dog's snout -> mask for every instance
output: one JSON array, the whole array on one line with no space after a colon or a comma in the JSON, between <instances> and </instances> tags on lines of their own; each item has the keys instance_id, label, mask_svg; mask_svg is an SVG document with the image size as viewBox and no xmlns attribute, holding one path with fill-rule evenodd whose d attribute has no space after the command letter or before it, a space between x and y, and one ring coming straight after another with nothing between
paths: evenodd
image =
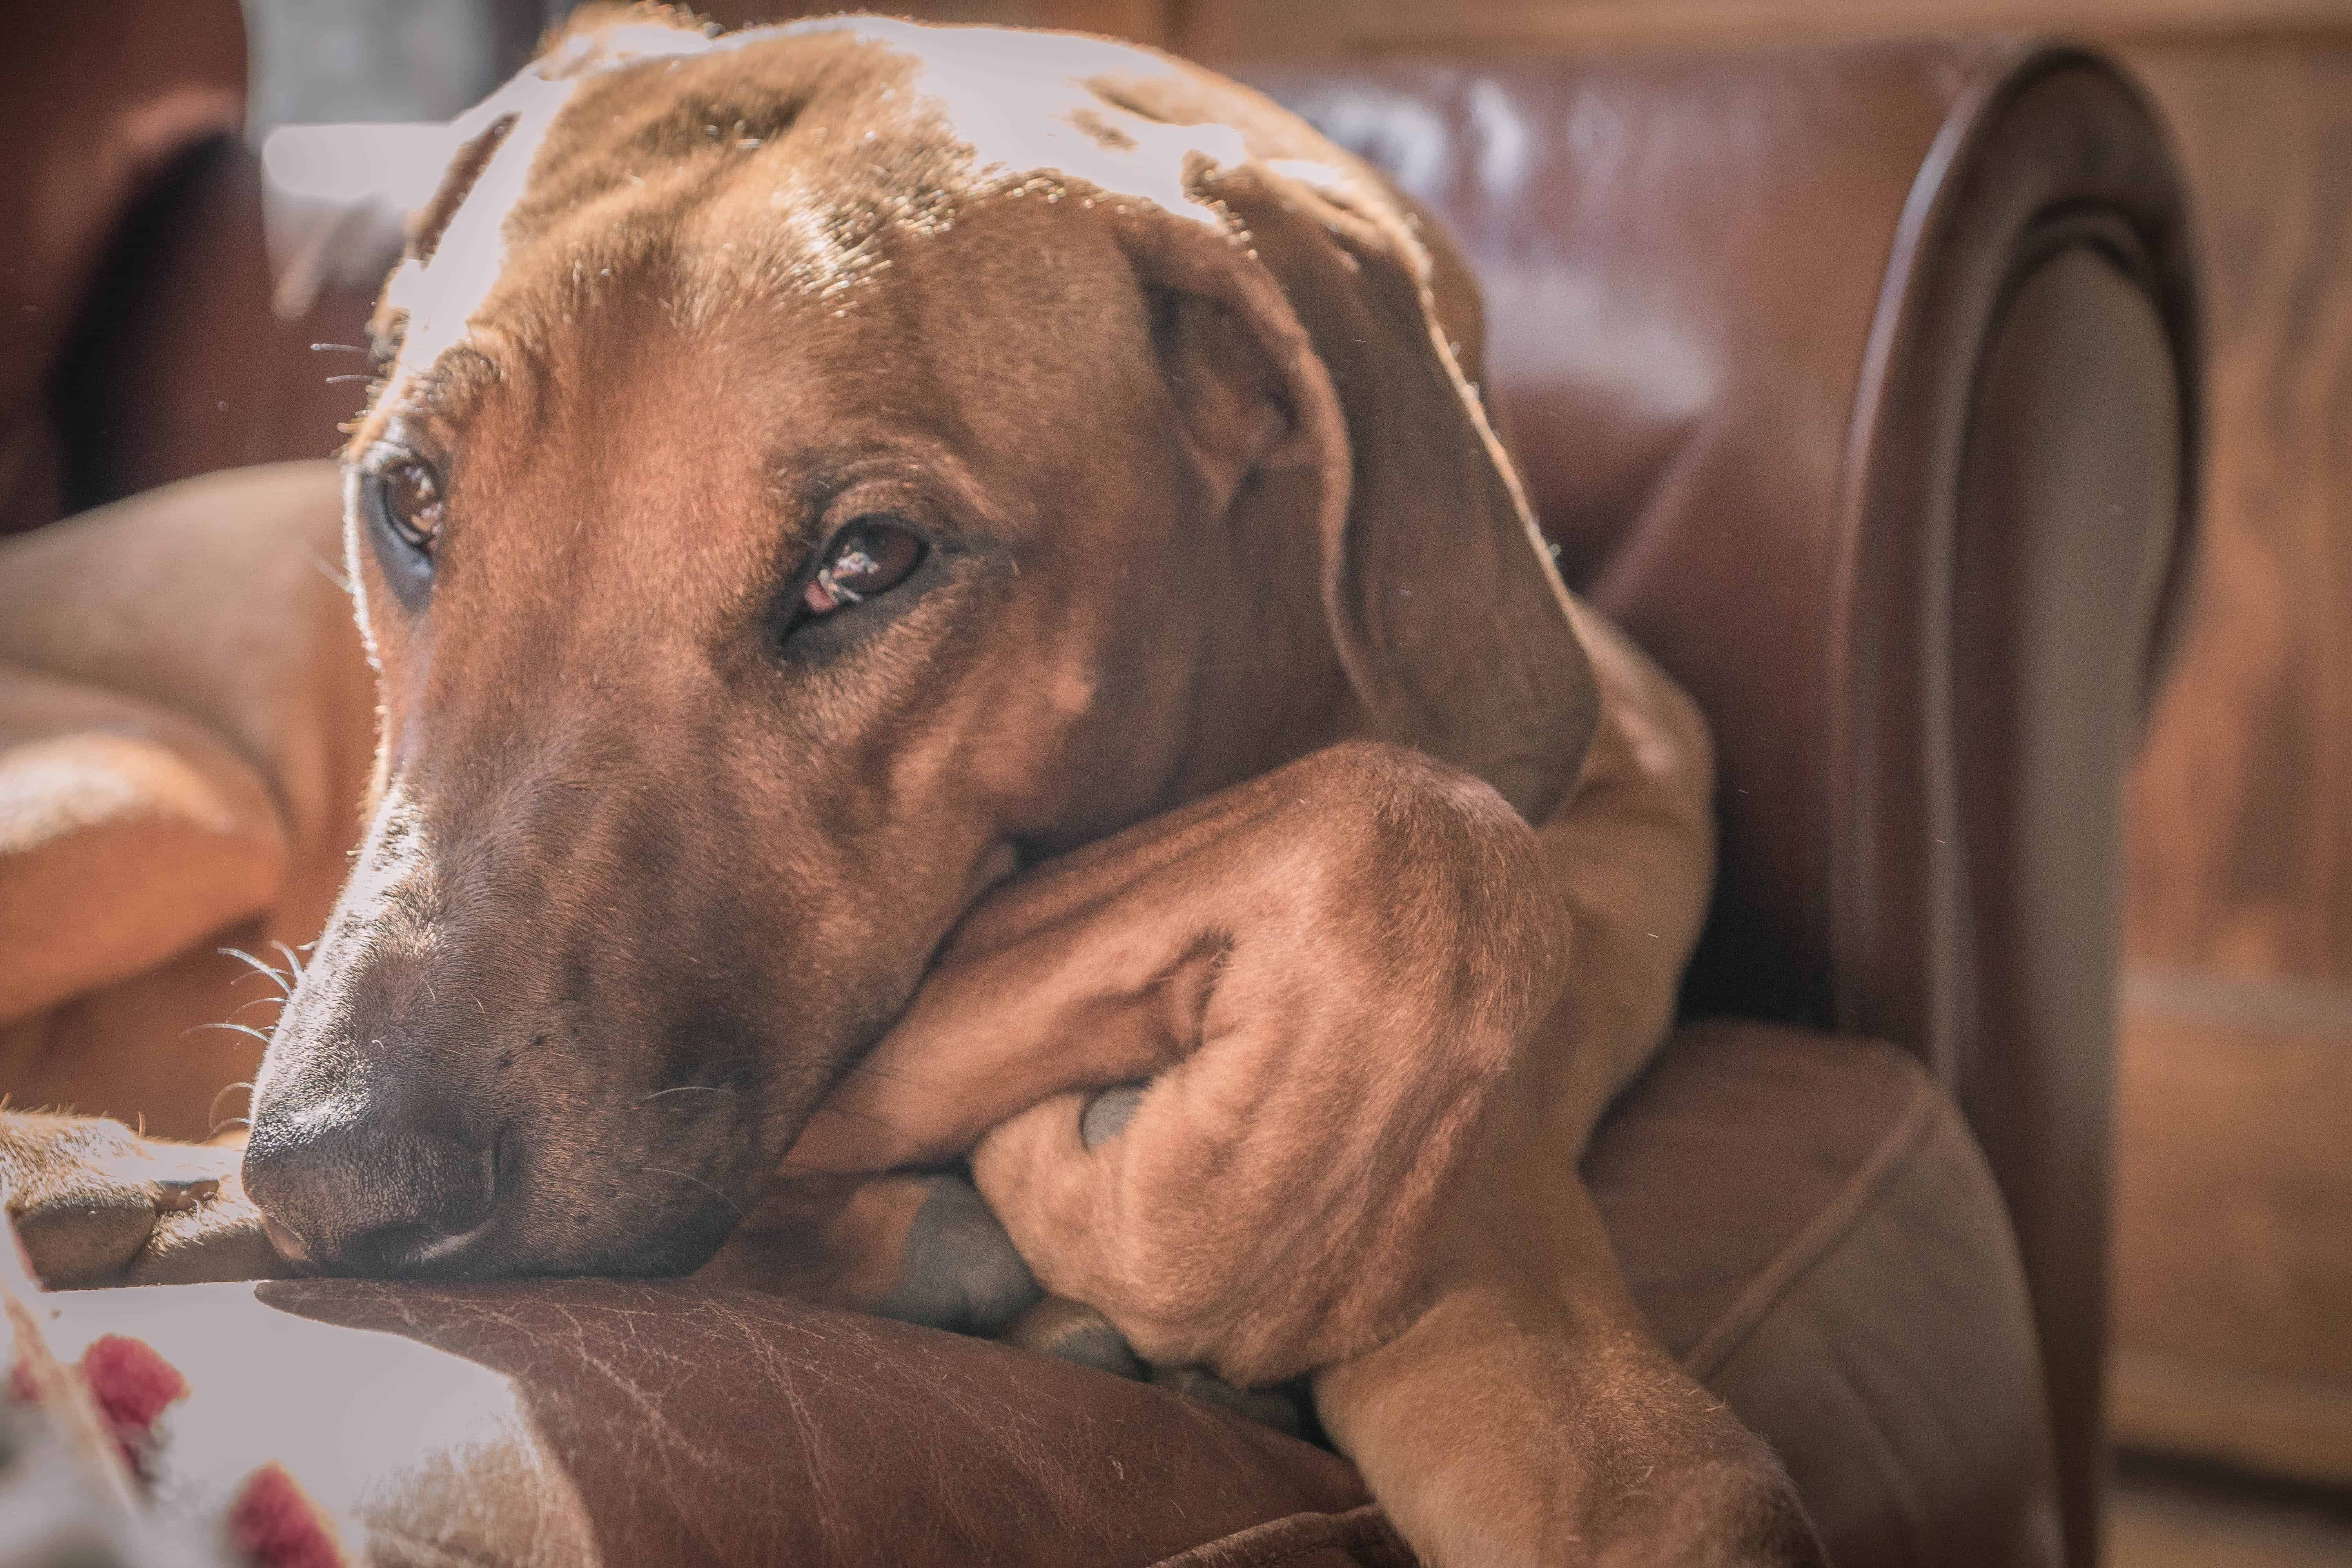
<instances>
[{"instance_id":1,"label":"dog's snout","mask_svg":"<svg viewBox=\"0 0 2352 1568\"><path fill-rule=\"evenodd\" d=\"M336 1271L376 1275L462 1272L490 1221L499 1194L494 1145L423 1130L386 1110L329 1104L295 1118L257 1120L245 1156L245 1184L282 1249L297 1261Z\"/></svg>"}]
</instances>

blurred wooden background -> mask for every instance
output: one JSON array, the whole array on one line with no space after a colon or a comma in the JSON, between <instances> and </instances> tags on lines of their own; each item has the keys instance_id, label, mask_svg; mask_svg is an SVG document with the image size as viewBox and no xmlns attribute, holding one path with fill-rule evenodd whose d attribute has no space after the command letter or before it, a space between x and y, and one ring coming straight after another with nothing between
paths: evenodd
<instances>
[{"instance_id":1,"label":"blurred wooden background","mask_svg":"<svg viewBox=\"0 0 2352 1568\"><path fill-rule=\"evenodd\" d=\"M2202 212L2210 361L2208 530L2200 600L2137 779L2119 1111L2116 1434L2128 1443L2219 1458L2301 1479L2352 1485L2352 0L918 0L877 7L931 17L1081 27L1140 38L1208 61L1485 47L1499 52L1858 37L1982 27L2031 27L2088 36L2118 46L2170 118ZM729 24L835 7L750 3L709 7Z\"/></svg>"},{"instance_id":2,"label":"blurred wooden background","mask_svg":"<svg viewBox=\"0 0 2352 1568\"><path fill-rule=\"evenodd\" d=\"M2314 1479L2352 1484L2352 32L2333 36L2166 42L2132 57L2173 121L2201 208L2211 363L2208 530L2197 614L2136 778L2119 1149L2116 1408L2121 1433L2159 1446L2183 1447Z\"/></svg>"}]
</instances>

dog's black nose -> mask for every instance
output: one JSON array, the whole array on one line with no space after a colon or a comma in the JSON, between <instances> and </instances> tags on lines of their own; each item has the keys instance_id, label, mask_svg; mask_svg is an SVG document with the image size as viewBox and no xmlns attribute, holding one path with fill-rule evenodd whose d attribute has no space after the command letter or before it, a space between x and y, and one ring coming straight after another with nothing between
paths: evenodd
<instances>
[{"instance_id":1,"label":"dog's black nose","mask_svg":"<svg viewBox=\"0 0 2352 1568\"><path fill-rule=\"evenodd\" d=\"M492 1145L417 1130L407 1119L376 1110L331 1103L257 1120L246 1153L243 1175L247 1194L258 1205L281 1249L317 1268L368 1275L463 1273L497 1203L498 1181Z\"/></svg>"}]
</instances>

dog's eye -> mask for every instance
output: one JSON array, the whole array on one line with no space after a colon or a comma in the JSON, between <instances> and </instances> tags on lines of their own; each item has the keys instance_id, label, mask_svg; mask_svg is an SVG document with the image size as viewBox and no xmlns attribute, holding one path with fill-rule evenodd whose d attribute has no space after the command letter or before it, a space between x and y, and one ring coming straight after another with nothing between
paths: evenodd
<instances>
[{"instance_id":1,"label":"dog's eye","mask_svg":"<svg viewBox=\"0 0 2352 1568\"><path fill-rule=\"evenodd\" d=\"M922 540L887 517L869 516L856 519L835 535L823 552L818 568L803 595L803 610L809 618L822 617L889 590L903 582L921 563L927 549Z\"/></svg>"},{"instance_id":2,"label":"dog's eye","mask_svg":"<svg viewBox=\"0 0 2352 1568\"><path fill-rule=\"evenodd\" d=\"M383 524L402 542L421 553L430 553L441 528L444 499L436 474L428 465L416 458L404 458L385 467L373 478L376 502Z\"/></svg>"}]
</instances>

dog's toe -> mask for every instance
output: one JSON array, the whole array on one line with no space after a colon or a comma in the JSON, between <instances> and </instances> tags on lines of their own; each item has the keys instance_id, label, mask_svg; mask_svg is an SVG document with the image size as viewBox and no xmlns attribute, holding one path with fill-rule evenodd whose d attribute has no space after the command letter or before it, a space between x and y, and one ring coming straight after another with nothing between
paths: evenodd
<instances>
[{"instance_id":1,"label":"dog's toe","mask_svg":"<svg viewBox=\"0 0 2352 1568\"><path fill-rule=\"evenodd\" d=\"M1000 1338L1022 1348L1132 1380L1144 1380L1149 1371L1109 1320L1093 1308L1067 1299L1049 1296L1015 1319Z\"/></svg>"},{"instance_id":2,"label":"dog's toe","mask_svg":"<svg viewBox=\"0 0 2352 1568\"><path fill-rule=\"evenodd\" d=\"M969 1179L944 1174L922 1178L931 1192L916 1215L908 1237L903 1270L898 1286L876 1310L886 1317L971 1334L994 1336L1042 1298L1043 1290L1001 1225Z\"/></svg>"},{"instance_id":3,"label":"dog's toe","mask_svg":"<svg viewBox=\"0 0 2352 1568\"><path fill-rule=\"evenodd\" d=\"M1122 1133L1140 1104L1146 1086L1128 1083L1101 1091L1089 1101L1081 1116L1080 1130L1082 1142L1089 1151Z\"/></svg>"},{"instance_id":4,"label":"dog's toe","mask_svg":"<svg viewBox=\"0 0 2352 1568\"><path fill-rule=\"evenodd\" d=\"M1064 1298L1049 1296L1016 1318L999 1337L1007 1343L1132 1380L1146 1381L1205 1401L1294 1436L1323 1442L1304 1380L1254 1390L1239 1387L1200 1366L1150 1366L1141 1361L1115 1325L1095 1308Z\"/></svg>"},{"instance_id":5,"label":"dog's toe","mask_svg":"<svg viewBox=\"0 0 2352 1568\"><path fill-rule=\"evenodd\" d=\"M1260 1388L1244 1388L1233 1384L1201 1366L1152 1366L1151 1383L1196 1397L1294 1436L1314 1439L1317 1430L1308 1398L1301 1384L1286 1384Z\"/></svg>"},{"instance_id":6,"label":"dog's toe","mask_svg":"<svg viewBox=\"0 0 2352 1568\"><path fill-rule=\"evenodd\" d=\"M60 1194L12 1213L16 1233L36 1274L51 1288L71 1288L111 1281L147 1242L156 1225L157 1209L144 1192L125 1187Z\"/></svg>"},{"instance_id":7,"label":"dog's toe","mask_svg":"<svg viewBox=\"0 0 2352 1568\"><path fill-rule=\"evenodd\" d=\"M0 1113L0 1194L36 1275L53 1289L117 1282L122 1271L147 1245L162 1214L195 1208L218 1186L205 1157L217 1155L234 1163L234 1151L183 1150L146 1142L120 1123L95 1118L12 1112Z\"/></svg>"}]
</instances>

